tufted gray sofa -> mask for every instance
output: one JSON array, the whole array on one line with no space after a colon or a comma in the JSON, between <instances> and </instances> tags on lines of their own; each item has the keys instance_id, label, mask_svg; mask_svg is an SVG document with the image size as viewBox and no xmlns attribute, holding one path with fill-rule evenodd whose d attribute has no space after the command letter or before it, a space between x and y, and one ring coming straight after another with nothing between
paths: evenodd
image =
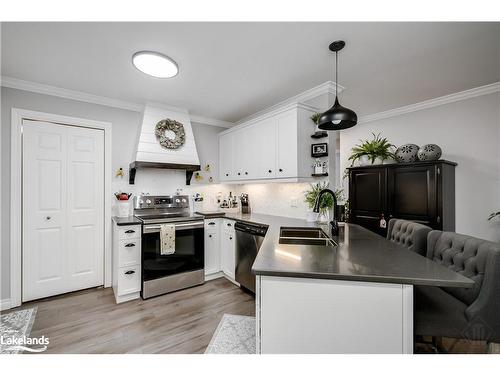
<instances>
[{"instance_id":1,"label":"tufted gray sofa","mask_svg":"<svg viewBox=\"0 0 500 375\"><path fill-rule=\"evenodd\" d=\"M421 255L425 256L427 244L427 235L432 229L422 224L400 219L391 219L388 224L387 239L403 246L407 248L408 250L413 251Z\"/></svg>"},{"instance_id":2,"label":"tufted gray sofa","mask_svg":"<svg viewBox=\"0 0 500 375\"><path fill-rule=\"evenodd\" d=\"M427 245L427 257L432 260L475 281L473 288L444 288L419 286L415 288L415 334L425 336L463 338L471 340L485 340L489 342L500 342L500 244L472 237L451 232L431 231L428 236Z\"/></svg>"}]
</instances>

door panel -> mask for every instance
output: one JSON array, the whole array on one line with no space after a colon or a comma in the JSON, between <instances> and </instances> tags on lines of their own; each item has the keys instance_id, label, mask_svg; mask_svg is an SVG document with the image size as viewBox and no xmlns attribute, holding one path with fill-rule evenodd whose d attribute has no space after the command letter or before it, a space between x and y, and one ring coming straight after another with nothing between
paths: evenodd
<instances>
[{"instance_id":1,"label":"door panel","mask_svg":"<svg viewBox=\"0 0 500 375\"><path fill-rule=\"evenodd\" d=\"M386 232L386 228L380 228L380 221L383 215L387 220L386 185L386 170L383 168L366 168L362 169L350 170L349 200L350 204L350 221L354 223L358 224L379 234L385 236Z\"/></svg>"},{"instance_id":2,"label":"door panel","mask_svg":"<svg viewBox=\"0 0 500 375\"><path fill-rule=\"evenodd\" d=\"M219 177L221 181L229 180L233 178L233 133L229 133L220 136L219 141Z\"/></svg>"},{"instance_id":3,"label":"door panel","mask_svg":"<svg viewBox=\"0 0 500 375\"><path fill-rule=\"evenodd\" d=\"M27 301L89 287L103 285L104 233L104 131L81 128L34 121L23 120L23 266L22 270L23 286L23 301Z\"/></svg>"},{"instance_id":4,"label":"door panel","mask_svg":"<svg viewBox=\"0 0 500 375\"><path fill-rule=\"evenodd\" d=\"M389 183L389 209L393 217L415 221L428 225L433 225L435 220L437 210L436 195L436 188L435 165L429 166L419 166L395 168L389 171L388 179Z\"/></svg>"},{"instance_id":5,"label":"door panel","mask_svg":"<svg viewBox=\"0 0 500 375\"><path fill-rule=\"evenodd\" d=\"M252 126L255 130L258 143L255 143L255 148L251 154L254 162L256 165L256 178L259 179L276 178L276 131L277 133L276 124L276 118L269 118L271 119L264 120Z\"/></svg>"},{"instance_id":6,"label":"door panel","mask_svg":"<svg viewBox=\"0 0 500 375\"><path fill-rule=\"evenodd\" d=\"M298 166L297 153L298 148L297 144L298 140L297 133L297 115L295 111L293 111L278 118L277 125L277 166L276 177L280 178L293 177L298 175L297 166Z\"/></svg>"}]
</instances>

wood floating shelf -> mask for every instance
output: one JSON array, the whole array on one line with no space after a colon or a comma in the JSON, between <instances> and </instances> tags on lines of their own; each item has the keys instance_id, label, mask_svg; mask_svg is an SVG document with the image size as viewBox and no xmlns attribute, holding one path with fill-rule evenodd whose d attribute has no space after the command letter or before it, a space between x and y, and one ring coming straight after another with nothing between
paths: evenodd
<instances>
[{"instance_id":1,"label":"wood floating shelf","mask_svg":"<svg viewBox=\"0 0 500 375\"><path fill-rule=\"evenodd\" d=\"M137 161L130 164L129 169L129 184L133 185L135 182L135 177L137 168L145 168L168 169L178 169L186 171L186 185L190 185L190 182L194 172L202 170L200 165L183 164L165 163L153 162Z\"/></svg>"},{"instance_id":2,"label":"wood floating shelf","mask_svg":"<svg viewBox=\"0 0 500 375\"><path fill-rule=\"evenodd\" d=\"M316 132L310 136L312 137L310 138L318 139L328 137L328 133L325 131L318 131L320 132Z\"/></svg>"},{"instance_id":3,"label":"wood floating shelf","mask_svg":"<svg viewBox=\"0 0 500 375\"><path fill-rule=\"evenodd\" d=\"M328 173L323 173L321 174L313 174L310 176L315 177L327 177L328 175Z\"/></svg>"}]
</instances>

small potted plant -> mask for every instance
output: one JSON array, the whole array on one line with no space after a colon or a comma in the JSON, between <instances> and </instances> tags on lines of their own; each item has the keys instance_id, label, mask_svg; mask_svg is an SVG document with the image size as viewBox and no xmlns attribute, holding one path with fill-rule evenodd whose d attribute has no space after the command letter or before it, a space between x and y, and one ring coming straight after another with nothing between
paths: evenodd
<instances>
[{"instance_id":1,"label":"small potted plant","mask_svg":"<svg viewBox=\"0 0 500 375\"><path fill-rule=\"evenodd\" d=\"M320 210L319 215L312 215L308 220L309 221L327 222L330 220L329 215L329 211L333 206L334 202L333 198L330 194L326 194L322 196L320 203ZM328 188L329 183L325 181L323 182L319 182L315 184L310 184L310 189L305 192L305 201L308 205L311 210L314 208L317 197L321 190ZM337 203L342 202L344 198L342 189L333 189L334 192L337 199Z\"/></svg>"},{"instance_id":2,"label":"small potted plant","mask_svg":"<svg viewBox=\"0 0 500 375\"><path fill-rule=\"evenodd\" d=\"M381 164L387 160L395 159L394 152L392 151L395 147L385 138L380 138L380 133L376 135L372 132L373 140L360 140L361 144L353 146L351 156L347 159L351 161L352 166L357 160L360 165L377 164Z\"/></svg>"}]
</instances>

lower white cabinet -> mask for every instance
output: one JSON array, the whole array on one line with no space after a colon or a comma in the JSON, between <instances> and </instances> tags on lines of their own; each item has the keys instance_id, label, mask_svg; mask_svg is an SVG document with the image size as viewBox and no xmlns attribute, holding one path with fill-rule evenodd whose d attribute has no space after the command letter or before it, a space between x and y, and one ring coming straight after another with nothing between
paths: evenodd
<instances>
[{"instance_id":1,"label":"lower white cabinet","mask_svg":"<svg viewBox=\"0 0 500 375\"><path fill-rule=\"evenodd\" d=\"M206 278L221 272L229 279L235 283L235 244L236 240L234 227L235 221L230 219L215 218L217 219L205 219L205 274Z\"/></svg>"},{"instance_id":2,"label":"lower white cabinet","mask_svg":"<svg viewBox=\"0 0 500 375\"><path fill-rule=\"evenodd\" d=\"M113 282L112 284L116 302L119 303L139 298L141 289L141 224L129 225L118 225L114 222L113 227Z\"/></svg>"},{"instance_id":3,"label":"lower white cabinet","mask_svg":"<svg viewBox=\"0 0 500 375\"><path fill-rule=\"evenodd\" d=\"M224 230L222 235L221 254L221 264L223 273L233 280L235 279L235 237L234 230L232 231Z\"/></svg>"},{"instance_id":4,"label":"lower white cabinet","mask_svg":"<svg viewBox=\"0 0 500 375\"><path fill-rule=\"evenodd\" d=\"M213 219L206 219L205 222L205 262L204 266L205 270L205 276L208 276L217 273L221 271L220 237L220 231L222 219L218 218Z\"/></svg>"}]
</instances>

